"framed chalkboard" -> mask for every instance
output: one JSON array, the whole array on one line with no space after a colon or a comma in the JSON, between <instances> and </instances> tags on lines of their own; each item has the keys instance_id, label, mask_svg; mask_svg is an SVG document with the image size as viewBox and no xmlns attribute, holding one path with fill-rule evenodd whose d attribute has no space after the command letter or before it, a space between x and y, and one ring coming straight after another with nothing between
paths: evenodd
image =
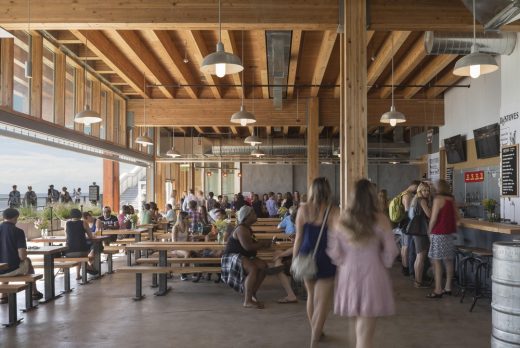
<instances>
[{"instance_id":1,"label":"framed chalkboard","mask_svg":"<svg viewBox=\"0 0 520 348\"><path fill-rule=\"evenodd\" d=\"M89 201L99 201L99 186L97 185L90 185L89 188Z\"/></svg>"},{"instance_id":2,"label":"framed chalkboard","mask_svg":"<svg viewBox=\"0 0 520 348\"><path fill-rule=\"evenodd\" d=\"M518 144L514 144L516 145L502 147L501 152L501 170L502 174L501 195L509 197L518 197Z\"/></svg>"}]
</instances>

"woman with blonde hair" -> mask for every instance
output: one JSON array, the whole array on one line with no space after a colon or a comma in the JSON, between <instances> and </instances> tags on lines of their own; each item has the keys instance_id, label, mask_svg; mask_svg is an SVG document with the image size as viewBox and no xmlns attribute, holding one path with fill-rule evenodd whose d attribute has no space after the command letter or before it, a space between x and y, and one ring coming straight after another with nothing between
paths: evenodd
<instances>
[{"instance_id":1,"label":"woman with blonde hair","mask_svg":"<svg viewBox=\"0 0 520 348\"><path fill-rule=\"evenodd\" d=\"M318 246L315 258L317 269L316 279L308 279L304 280L307 291L307 313L311 328L311 347L315 347L323 334L323 328L332 303L334 280L336 269L326 252L327 246L327 233L338 215L338 208L331 205L331 190L328 180L323 177L314 179L309 189L309 195L306 203L300 205L296 218L296 233L293 251L293 261L300 252L305 255L313 253L316 245ZM323 232L318 244L318 239L323 223ZM327 210L329 212L326 221L325 219Z\"/></svg>"},{"instance_id":2,"label":"woman with blonde hair","mask_svg":"<svg viewBox=\"0 0 520 348\"><path fill-rule=\"evenodd\" d=\"M429 185L425 182L421 182L417 188L416 194L411 203L409 210L408 210L410 221L407 232L411 233L415 247L416 256L414 264L414 275L415 279L414 286L417 288L424 288L429 286L422 284L424 266L430 244L427 233L428 227L428 221L431 215L431 209L428 204L429 203L430 189ZM411 222L414 218L419 219L417 222ZM411 231L412 228L416 231Z\"/></svg>"},{"instance_id":3,"label":"woman with blonde hair","mask_svg":"<svg viewBox=\"0 0 520 348\"><path fill-rule=\"evenodd\" d=\"M388 271L398 254L397 248L389 219L381 212L375 188L371 182L365 179L361 179L356 184L347 208L341 215L333 232L329 234L327 253L338 268L336 282L334 305L334 312L339 315L355 318L356 348L370 348L374 346L373 339L377 317L394 315L395 311L395 304L390 276Z\"/></svg>"}]
</instances>

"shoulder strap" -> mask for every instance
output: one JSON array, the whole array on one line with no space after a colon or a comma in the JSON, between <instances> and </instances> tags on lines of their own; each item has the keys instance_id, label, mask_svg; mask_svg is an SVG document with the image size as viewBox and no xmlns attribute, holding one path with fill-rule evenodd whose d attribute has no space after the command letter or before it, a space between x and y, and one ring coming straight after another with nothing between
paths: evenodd
<instances>
[{"instance_id":1,"label":"shoulder strap","mask_svg":"<svg viewBox=\"0 0 520 348\"><path fill-rule=\"evenodd\" d=\"M313 258L315 258L319 244L320 243L324 228L326 224L328 217L331 205L329 205L326 210L325 213L322 223L319 235L313 252Z\"/></svg>"}]
</instances>

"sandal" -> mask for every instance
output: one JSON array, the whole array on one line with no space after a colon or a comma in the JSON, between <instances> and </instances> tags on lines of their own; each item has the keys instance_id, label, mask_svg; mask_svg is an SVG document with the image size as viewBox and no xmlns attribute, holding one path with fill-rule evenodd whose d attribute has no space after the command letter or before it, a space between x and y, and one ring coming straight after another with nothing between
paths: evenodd
<instances>
[{"instance_id":1,"label":"sandal","mask_svg":"<svg viewBox=\"0 0 520 348\"><path fill-rule=\"evenodd\" d=\"M442 293L443 295L452 296L452 291L450 290L443 290Z\"/></svg>"},{"instance_id":2,"label":"sandal","mask_svg":"<svg viewBox=\"0 0 520 348\"><path fill-rule=\"evenodd\" d=\"M277 303L282 304L287 304L298 303L298 300L297 299L293 300L289 300L288 298L283 298L278 300L277 299Z\"/></svg>"},{"instance_id":3,"label":"sandal","mask_svg":"<svg viewBox=\"0 0 520 348\"><path fill-rule=\"evenodd\" d=\"M435 299L441 299L443 295L443 293L438 294L434 292L432 292L426 296L426 298Z\"/></svg>"}]
</instances>

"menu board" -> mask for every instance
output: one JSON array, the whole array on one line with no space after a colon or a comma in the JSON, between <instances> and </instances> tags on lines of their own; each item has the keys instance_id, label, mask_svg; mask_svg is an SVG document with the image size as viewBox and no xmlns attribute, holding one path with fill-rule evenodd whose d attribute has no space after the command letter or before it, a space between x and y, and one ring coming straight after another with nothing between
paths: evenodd
<instances>
[{"instance_id":1,"label":"menu board","mask_svg":"<svg viewBox=\"0 0 520 348\"><path fill-rule=\"evenodd\" d=\"M514 144L516 145L502 147L502 162L501 169L502 173L502 177L501 196L511 196L515 197L518 196L518 144Z\"/></svg>"},{"instance_id":2,"label":"menu board","mask_svg":"<svg viewBox=\"0 0 520 348\"><path fill-rule=\"evenodd\" d=\"M445 179L446 177L446 182L448 183L450 187L450 191L453 192L453 183L454 167L447 167L446 170L446 174Z\"/></svg>"},{"instance_id":3,"label":"menu board","mask_svg":"<svg viewBox=\"0 0 520 348\"><path fill-rule=\"evenodd\" d=\"M97 185L90 185L89 188L89 201L99 201L99 186Z\"/></svg>"}]
</instances>

